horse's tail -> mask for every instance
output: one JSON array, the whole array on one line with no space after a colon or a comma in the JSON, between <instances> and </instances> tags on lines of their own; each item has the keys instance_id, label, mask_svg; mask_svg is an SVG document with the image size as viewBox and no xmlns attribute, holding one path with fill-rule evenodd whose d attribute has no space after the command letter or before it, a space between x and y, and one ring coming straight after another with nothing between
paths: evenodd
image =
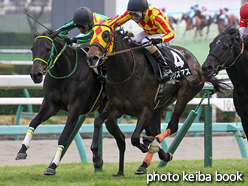
<instances>
[{"instance_id":1,"label":"horse's tail","mask_svg":"<svg viewBox=\"0 0 248 186\"><path fill-rule=\"evenodd\" d=\"M213 85L215 93L226 94L230 92L231 88L229 84L225 82L230 81L228 78L224 79L219 79L214 76L208 77L204 76L206 80L206 83L211 84Z\"/></svg>"}]
</instances>

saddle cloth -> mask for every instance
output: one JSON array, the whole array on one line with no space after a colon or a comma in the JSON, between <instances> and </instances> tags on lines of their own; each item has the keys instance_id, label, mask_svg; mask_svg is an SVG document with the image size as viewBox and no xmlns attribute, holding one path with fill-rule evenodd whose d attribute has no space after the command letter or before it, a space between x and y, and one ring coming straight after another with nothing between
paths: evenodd
<instances>
[{"instance_id":1,"label":"saddle cloth","mask_svg":"<svg viewBox=\"0 0 248 186\"><path fill-rule=\"evenodd\" d=\"M177 79L175 80L177 80L187 76L192 75L187 62L183 55L177 50L174 49L170 47L162 47L164 48L159 48L160 52L162 53L164 58L166 61L166 62L172 71L173 73L169 80L171 80ZM149 60L151 62L154 73L154 74L157 81L160 77L160 68L158 63L150 53L145 49L142 49ZM167 80L162 81L164 82L160 82L160 84L162 84L166 82Z\"/></svg>"},{"instance_id":2,"label":"saddle cloth","mask_svg":"<svg viewBox=\"0 0 248 186\"><path fill-rule=\"evenodd\" d=\"M168 81L173 80L177 80L182 79L182 78L187 76L192 75L192 74L189 67L187 62L183 55L177 50L173 49L170 47L162 47L164 48L159 48L159 49L163 56L166 61L166 62L172 71L173 73L169 80L164 80L160 81L158 80L160 77L160 67L158 63L152 55L145 49L142 49L149 60L151 62L155 78L159 82L160 86L158 88L157 94L155 98L154 105L154 109L161 107L159 105L165 87L165 83Z\"/></svg>"}]
</instances>

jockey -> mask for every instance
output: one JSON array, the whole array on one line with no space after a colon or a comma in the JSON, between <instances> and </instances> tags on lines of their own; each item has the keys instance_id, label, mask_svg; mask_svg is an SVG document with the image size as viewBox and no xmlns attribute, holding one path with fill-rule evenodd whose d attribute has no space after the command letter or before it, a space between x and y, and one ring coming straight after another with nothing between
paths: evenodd
<instances>
[{"instance_id":1,"label":"jockey","mask_svg":"<svg viewBox=\"0 0 248 186\"><path fill-rule=\"evenodd\" d=\"M77 27L82 34L79 35L72 38L69 38L65 39L68 44L72 45L72 43L85 43L90 41L90 36L89 36L91 31L94 26L94 22L93 15L90 9L86 7L80 7L74 12L73 16L73 20L65 24L56 30L56 31L61 30L61 34L67 35L69 31ZM109 18L105 16L100 14L96 14L96 19L98 20L107 19Z\"/></svg>"},{"instance_id":2,"label":"jockey","mask_svg":"<svg viewBox=\"0 0 248 186\"><path fill-rule=\"evenodd\" d=\"M206 21L208 21L211 17L207 12L207 8L204 6L202 8L201 14Z\"/></svg>"},{"instance_id":3,"label":"jockey","mask_svg":"<svg viewBox=\"0 0 248 186\"><path fill-rule=\"evenodd\" d=\"M199 4L195 4L194 8L194 12L195 12L194 16L198 16L199 18L203 17L201 16L201 12Z\"/></svg>"},{"instance_id":4,"label":"jockey","mask_svg":"<svg viewBox=\"0 0 248 186\"><path fill-rule=\"evenodd\" d=\"M167 79L173 74L162 55L155 45L162 46L166 43L168 46L169 41L173 39L175 35L168 22L166 18L162 12L152 6L148 6L147 0L129 0L126 12L116 20L118 26L120 26L132 19L144 30L134 35L133 40L137 42L141 42L142 44L146 42L151 41L153 45L146 47L147 51L149 51L159 64L161 68L161 79Z\"/></svg>"},{"instance_id":5,"label":"jockey","mask_svg":"<svg viewBox=\"0 0 248 186\"><path fill-rule=\"evenodd\" d=\"M248 26L248 2L247 2L243 4L240 9L240 26L239 30L240 34L240 36L244 41L243 35L248 32L247 28ZM248 44L248 39L247 37L247 42L244 42Z\"/></svg>"},{"instance_id":6,"label":"jockey","mask_svg":"<svg viewBox=\"0 0 248 186\"><path fill-rule=\"evenodd\" d=\"M74 43L84 43L88 45L89 47L89 42L91 38L90 34L94 26L94 23L93 14L89 8L85 7L80 7L74 12L73 16L73 20L65 24L56 30L56 31L61 30L60 34L62 34L67 35L69 31L77 27L81 33L80 35L70 38L64 38L64 40L68 45L72 45ZM106 72L106 65L107 64L103 63L102 67L97 67L97 69L94 68L95 72L99 75L97 78L102 84L105 80ZM109 19L106 16L99 14L96 13L96 20L98 20Z\"/></svg>"},{"instance_id":7,"label":"jockey","mask_svg":"<svg viewBox=\"0 0 248 186\"><path fill-rule=\"evenodd\" d=\"M227 8L221 9L223 8L220 8L219 12L219 16L218 14L220 20L222 20L225 26L226 25L228 24L228 14L227 16L228 9Z\"/></svg>"},{"instance_id":8,"label":"jockey","mask_svg":"<svg viewBox=\"0 0 248 186\"><path fill-rule=\"evenodd\" d=\"M185 18L189 18L188 17L190 18L190 23L193 25L195 25L195 21L193 21L193 18L195 14L194 7L192 6L191 5L190 9L186 15Z\"/></svg>"}]
</instances>

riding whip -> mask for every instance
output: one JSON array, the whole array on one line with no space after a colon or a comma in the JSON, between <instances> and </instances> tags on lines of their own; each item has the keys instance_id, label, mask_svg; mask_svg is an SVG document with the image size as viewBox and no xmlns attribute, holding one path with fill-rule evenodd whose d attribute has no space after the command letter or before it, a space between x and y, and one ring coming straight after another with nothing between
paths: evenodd
<instances>
[{"instance_id":1,"label":"riding whip","mask_svg":"<svg viewBox=\"0 0 248 186\"><path fill-rule=\"evenodd\" d=\"M45 28L49 31L52 32L52 30L51 30L41 23L34 18L26 12L23 10L21 11L28 16L36 22Z\"/></svg>"}]
</instances>

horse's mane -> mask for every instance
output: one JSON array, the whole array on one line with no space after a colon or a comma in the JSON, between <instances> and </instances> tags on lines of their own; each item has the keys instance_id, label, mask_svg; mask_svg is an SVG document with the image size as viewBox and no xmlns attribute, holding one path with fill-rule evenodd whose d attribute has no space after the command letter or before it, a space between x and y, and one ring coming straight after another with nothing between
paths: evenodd
<instances>
[{"instance_id":1,"label":"horse's mane","mask_svg":"<svg viewBox=\"0 0 248 186\"><path fill-rule=\"evenodd\" d=\"M115 30L116 33L120 38L125 46L129 48L131 48L137 46L135 43L131 42L130 43L130 39L128 35L126 35L130 32L126 30L125 31L123 27L119 27L119 28Z\"/></svg>"},{"instance_id":2,"label":"horse's mane","mask_svg":"<svg viewBox=\"0 0 248 186\"><path fill-rule=\"evenodd\" d=\"M219 34L216 38L217 39L221 37L225 34L233 35L237 36L238 35L239 37L239 30L236 28L232 26L228 26L223 32Z\"/></svg>"}]
</instances>

